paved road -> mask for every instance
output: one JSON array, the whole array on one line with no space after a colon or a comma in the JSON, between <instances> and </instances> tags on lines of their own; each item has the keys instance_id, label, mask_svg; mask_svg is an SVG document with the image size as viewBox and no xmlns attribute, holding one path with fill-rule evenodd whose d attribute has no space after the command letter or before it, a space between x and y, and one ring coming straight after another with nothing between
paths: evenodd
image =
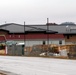
<instances>
[{"instance_id":1,"label":"paved road","mask_svg":"<svg viewBox=\"0 0 76 75\"><path fill-rule=\"evenodd\" d=\"M36 57L24 57L10 56L0 56L0 70L6 70L4 71L12 72L16 74L23 75L76 75L76 60L72 60L58 59L46 58L42 58L38 57L40 58Z\"/></svg>"}]
</instances>

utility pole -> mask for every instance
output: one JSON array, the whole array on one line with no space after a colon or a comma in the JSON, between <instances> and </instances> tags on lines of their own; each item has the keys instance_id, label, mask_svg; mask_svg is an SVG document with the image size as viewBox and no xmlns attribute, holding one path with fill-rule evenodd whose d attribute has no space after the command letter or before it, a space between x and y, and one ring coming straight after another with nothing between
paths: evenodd
<instances>
[{"instance_id":1,"label":"utility pole","mask_svg":"<svg viewBox=\"0 0 76 75\"><path fill-rule=\"evenodd\" d=\"M24 45L22 45L22 55L24 55L24 52L26 44L26 42L25 38L26 40L25 35L25 21L24 23Z\"/></svg>"},{"instance_id":2,"label":"utility pole","mask_svg":"<svg viewBox=\"0 0 76 75\"><path fill-rule=\"evenodd\" d=\"M24 48L26 45L26 43L25 38L26 40L25 35L25 20L24 22Z\"/></svg>"},{"instance_id":3,"label":"utility pole","mask_svg":"<svg viewBox=\"0 0 76 75\"><path fill-rule=\"evenodd\" d=\"M49 31L49 18L47 18L47 32L50 32ZM49 34L47 33L47 45L49 45Z\"/></svg>"}]
</instances>

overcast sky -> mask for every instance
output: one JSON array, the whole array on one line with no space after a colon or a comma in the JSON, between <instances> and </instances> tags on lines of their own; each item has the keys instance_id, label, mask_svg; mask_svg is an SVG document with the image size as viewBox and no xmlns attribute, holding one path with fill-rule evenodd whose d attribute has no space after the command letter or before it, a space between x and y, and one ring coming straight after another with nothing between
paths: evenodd
<instances>
[{"instance_id":1,"label":"overcast sky","mask_svg":"<svg viewBox=\"0 0 76 75\"><path fill-rule=\"evenodd\" d=\"M24 20L26 23L27 24L45 24L47 22L46 19L49 18L49 22L50 22L54 23L53 22L57 23L68 22L72 22L76 23L76 0L0 0L0 24L6 23L4 22L6 21L8 23L16 23L23 24Z\"/></svg>"}]
</instances>

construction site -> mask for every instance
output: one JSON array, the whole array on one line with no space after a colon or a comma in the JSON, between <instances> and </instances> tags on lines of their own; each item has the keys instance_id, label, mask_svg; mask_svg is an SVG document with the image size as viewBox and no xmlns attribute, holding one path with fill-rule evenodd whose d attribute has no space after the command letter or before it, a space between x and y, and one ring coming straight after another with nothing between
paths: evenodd
<instances>
[{"instance_id":1,"label":"construction site","mask_svg":"<svg viewBox=\"0 0 76 75\"><path fill-rule=\"evenodd\" d=\"M24 24L24 25L12 23L8 23L6 24L0 25L0 55L6 55L21 56L41 56L52 57L67 58L74 58L75 60L76 56L76 31L75 27L76 29L76 24L75 24L71 22L70 23L66 22L61 24L51 23L47 23L43 25L25 25L25 21Z\"/></svg>"}]
</instances>

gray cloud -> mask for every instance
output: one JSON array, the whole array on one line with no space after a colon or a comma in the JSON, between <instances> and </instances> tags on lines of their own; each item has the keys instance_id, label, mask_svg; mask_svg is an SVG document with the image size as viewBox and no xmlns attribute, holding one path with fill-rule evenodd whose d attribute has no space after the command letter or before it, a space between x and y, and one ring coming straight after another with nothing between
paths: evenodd
<instances>
[{"instance_id":1,"label":"gray cloud","mask_svg":"<svg viewBox=\"0 0 76 75\"><path fill-rule=\"evenodd\" d=\"M8 23L11 22L21 23L22 25L23 21L26 21L27 24L35 24L40 23L38 24L42 23L46 23L46 18L48 17L50 20L50 22L55 22L59 23L65 21L71 21L75 22L76 17L75 13L76 13L75 7L76 9L76 0L0 0L0 24L5 22L6 20Z\"/></svg>"}]
</instances>

